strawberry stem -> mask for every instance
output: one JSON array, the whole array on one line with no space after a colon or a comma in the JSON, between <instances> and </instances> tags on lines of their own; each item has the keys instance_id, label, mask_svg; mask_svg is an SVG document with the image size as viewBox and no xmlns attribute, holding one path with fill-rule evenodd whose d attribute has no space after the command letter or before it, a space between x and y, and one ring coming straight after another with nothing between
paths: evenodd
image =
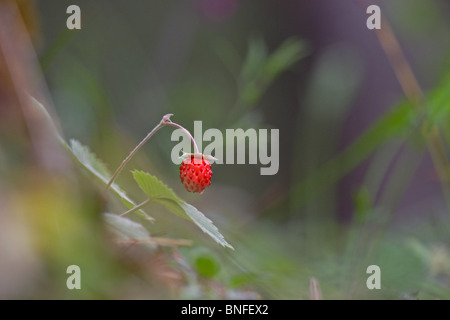
<instances>
[{"instance_id":1,"label":"strawberry stem","mask_svg":"<svg viewBox=\"0 0 450 320\"><path fill-rule=\"evenodd\" d=\"M188 130L183 127L177 123L169 122L165 124L171 126L172 126L180 129L184 131L190 138L192 142L194 148L194 152L195 154L199 154L199 150L197 145L193 137Z\"/></svg>"},{"instance_id":2,"label":"strawberry stem","mask_svg":"<svg viewBox=\"0 0 450 320\"><path fill-rule=\"evenodd\" d=\"M171 121L170 118L174 114L165 114L162 118L159 124L150 131L147 135L130 153L123 161L119 167L118 167L104 189L106 191L109 189L119 174L125 166L142 146L160 129L165 126L172 126L180 129L184 131L190 138L194 147L194 151L197 155L199 152L198 147L192 135L185 128L178 124Z\"/></svg>"},{"instance_id":3,"label":"strawberry stem","mask_svg":"<svg viewBox=\"0 0 450 320\"><path fill-rule=\"evenodd\" d=\"M138 210L145 206L147 204L152 200L148 199L146 200L125 212L119 215L122 216L123 216Z\"/></svg>"}]
</instances>

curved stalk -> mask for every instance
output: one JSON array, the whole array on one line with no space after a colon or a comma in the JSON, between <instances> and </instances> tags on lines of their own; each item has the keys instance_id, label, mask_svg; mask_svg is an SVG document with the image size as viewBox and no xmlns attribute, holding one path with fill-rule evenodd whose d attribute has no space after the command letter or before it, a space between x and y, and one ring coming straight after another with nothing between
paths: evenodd
<instances>
[{"instance_id":1,"label":"curved stalk","mask_svg":"<svg viewBox=\"0 0 450 320\"><path fill-rule=\"evenodd\" d=\"M123 161L119 167L118 167L104 189L106 191L109 189L119 174L125 166L142 146L160 129L165 126L172 126L182 130L189 136L192 142L194 150L197 155L199 152L198 147L192 135L185 128L178 124L171 121L170 118L174 114L165 114L158 125L150 131L147 135L130 153Z\"/></svg>"}]
</instances>

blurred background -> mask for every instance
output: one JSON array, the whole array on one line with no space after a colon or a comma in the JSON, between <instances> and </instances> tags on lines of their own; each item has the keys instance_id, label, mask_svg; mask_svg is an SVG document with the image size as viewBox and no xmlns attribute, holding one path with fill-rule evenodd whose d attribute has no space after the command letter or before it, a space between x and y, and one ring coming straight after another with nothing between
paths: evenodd
<instances>
[{"instance_id":1,"label":"blurred background","mask_svg":"<svg viewBox=\"0 0 450 320\"><path fill-rule=\"evenodd\" d=\"M283 1L215 0L132 1L48 1L2 0L0 10L0 298L177 299L450 299L449 143L450 139L450 2L443 0L354 1L350 0ZM179 218L158 204L149 204L144 210L156 220L150 222L135 214L129 214L126 227L111 217L128 209L113 196L103 197L103 185L82 165L65 142L74 139L90 149L113 172L136 144L168 113L174 113L173 120L192 132L195 119L203 121L203 130L235 128L275 128L280 130L280 169L276 175L260 176L260 165L213 164L213 182L202 195L188 193L179 181L179 168L170 161L172 128L163 128L137 154L116 181L137 204L146 199L130 172L133 168L151 173L211 219L235 250L220 247L192 223ZM383 19L381 31L368 30L366 9L369 4L379 4ZM81 267L82 290L67 290L67 268L72 263ZM67 30L67 6L74 4L81 8L81 30ZM375 264L381 268L381 290L368 290L366 267ZM410 67L416 78L407 77L406 85L419 84L410 95L400 79ZM405 55L399 57L391 40L390 27ZM137 233L154 240L143 243L132 242ZM117 229L130 228L126 238L117 237Z\"/></svg>"}]
</instances>

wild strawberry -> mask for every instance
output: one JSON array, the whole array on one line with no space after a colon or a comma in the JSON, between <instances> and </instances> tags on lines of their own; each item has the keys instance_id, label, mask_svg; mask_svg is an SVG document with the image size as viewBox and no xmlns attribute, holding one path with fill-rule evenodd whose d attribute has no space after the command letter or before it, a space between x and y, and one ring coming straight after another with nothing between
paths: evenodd
<instances>
[{"instance_id":1,"label":"wild strawberry","mask_svg":"<svg viewBox=\"0 0 450 320\"><path fill-rule=\"evenodd\" d=\"M210 162L207 159L212 157L199 154L185 154L182 158L184 159L180 167L180 174L181 182L189 192L197 192L201 194L207 186L209 186L212 175L211 166Z\"/></svg>"}]
</instances>

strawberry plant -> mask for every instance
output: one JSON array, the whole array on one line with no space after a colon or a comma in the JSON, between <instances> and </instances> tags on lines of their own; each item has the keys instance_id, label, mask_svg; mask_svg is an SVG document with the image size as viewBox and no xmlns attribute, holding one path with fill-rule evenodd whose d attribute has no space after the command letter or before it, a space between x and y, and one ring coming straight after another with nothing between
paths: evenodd
<instances>
[{"instance_id":1,"label":"strawberry plant","mask_svg":"<svg viewBox=\"0 0 450 320\"><path fill-rule=\"evenodd\" d=\"M31 96L31 104L46 118L46 123L61 144L79 166L103 200L101 211L104 224L113 237L113 242L118 245L119 252L126 255L127 250L121 251L121 246L151 250L145 255L153 260L157 255L157 249L164 246L173 246L174 250L164 252L163 261L175 264L175 271L181 273L188 284L181 287L178 297L184 297L183 290L189 290L190 286L198 287L201 291L198 296L188 292L185 297L218 297L212 288L220 284L216 282L224 262L219 255L205 248L210 244L195 243L188 239L156 236L155 226L165 218L154 218L154 208L162 207L179 219L190 222L221 246L234 250L234 248L225 238L210 218L193 205L185 201L168 186L159 179L160 174L139 168L124 171L130 172L133 179L141 191L141 195L130 192L124 188L118 179L131 160L146 143L162 128L169 127L181 130L189 139L193 147L193 153L182 152L179 170L179 178L186 191L202 197L209 197L205 189L211 186L213 174L211 164L215 159L212 155L200 153L197 143L189 131L179 124L172 121L173 114L165 114L156 125L129 153L122 161L115 171L111 172L105 161L101 159L87 146L75 139L65 140L55 124L46 107L36 99ZM271 55L264 54L258 63L264 66L264 71L260 73L250 52L243 65L242 78L238 86L244 86L239 92L234 110L228 121L232 126L236 118L245 116L245 110L240 110L241 104L250 109L255 105L262 94L278 75L301 57L302 42L290 39ZM249 291L240 291L235 283L246 283L240 280L236 282L233 274L221 280L223 288L219 290L224 295L219 297L259 298L259 294ZM258 41L258 44L250 43L250 51L259 50L266 51L264 44ZM236 279L247 279L247 275L237 274ZM258 95L251 99L245 98L251 93ZM187 251L183 250L183 246L194 247ZM286 61L278 61L280 57L285 55ZM169 252L173 253L173 257L167 257ZM144 196L145 200L135 201Z\"/></svg>"},{"instance_id":2,"label":"strawberry plant","mask_svg":"<svg viewBox=\"0 0 450 320\"><path fill-rule=\"evenodd\" d=\"M181 199L168 187L154 176L146 172L137 170L133 171L133 177L148 199L137 205L114 181L125 166L136 153L150 138L158 130L164 126L172 126L184 130L191 138L197 153L194 155L189 155L190 159L199 158L198 149L194 140L188 131L179 125L170 120L171 113L164 116L160 122L132 151L124 160L113 175L110 174L105 164L92 153L88 147L84 146L76 140L71 140L70 145L65 142L60 135L55 132L58 136L58 139L79 163L82 167L94 176L99 181L106 186L104 191L112 190L116 197L117 197L130 209L120 215L121 217L131 213L136 212L147 220L154 220L141 209L151 202L160 203L173 213L178 216L194 223L204 232L224 247L233 248L224 238L212 221L196 208ZM183 183L189 191L202 192L206 186L210 184L211 172L210 165L207 160L208 156L199 155L203 160L199 165L192 161L184 160L181 166L180 171L187 174L186 169L193 170L195 177L182 178ZM50 117L43 106L37 100L33 99L34 104L44 113L49 121L51 121ZM122 222L127 224L130 222Z\"/></svg>"}]
</instances>

